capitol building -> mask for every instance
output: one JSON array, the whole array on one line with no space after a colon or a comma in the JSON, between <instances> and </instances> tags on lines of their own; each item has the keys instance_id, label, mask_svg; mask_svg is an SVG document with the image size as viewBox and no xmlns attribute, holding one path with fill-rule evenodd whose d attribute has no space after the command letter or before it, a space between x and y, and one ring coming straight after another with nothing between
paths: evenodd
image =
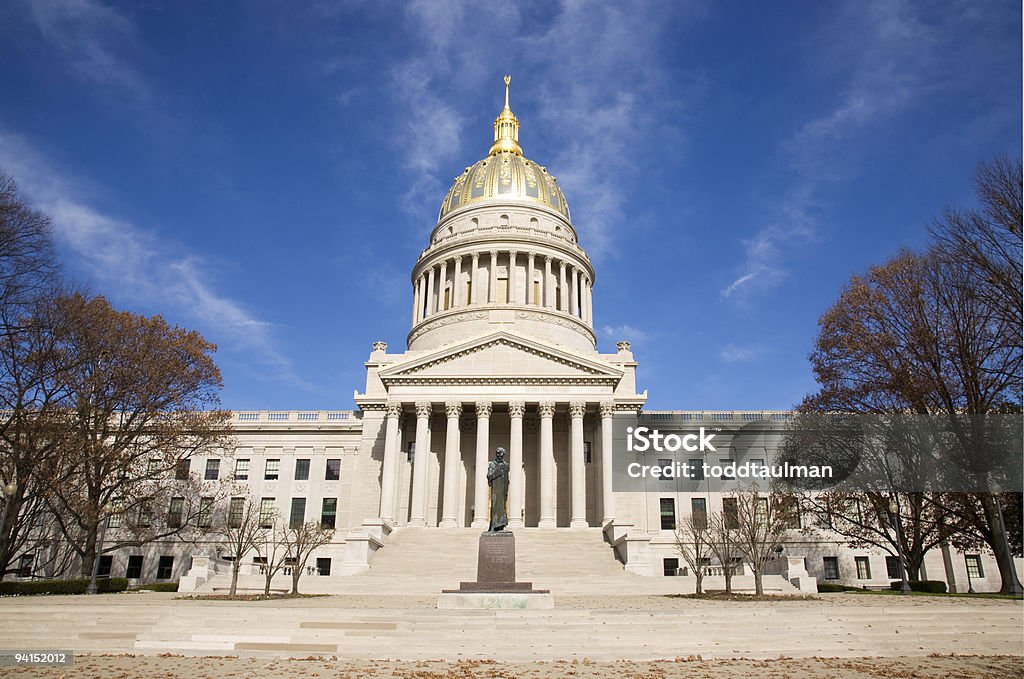
<instances>
[{"instance_id":1,"label":"capitol building","mask_svg":"<svg viewBox=\"0 0 1024 679\"><path fill-rule=\"evenodd\" d=\"M770 433L789 419L787 412L647 411L629 341L619 341L613 354L598 351L592 300L601 290L599 276L571 217L570 204L551 170L524 155L506 80L504 105L493 124L493 142L483 157L459 172L441 201L437 221L410 273L409 328L404 351L378 340L365 360L366 381L354 395L357 411L233 412L235 449L222 458L192 459L192 472L238 484L265 510L278 512L287 522L318 520L336 529L332 543L316 550L302 592L389 591L395 582L426 594L474 577L477 535L488 526L487 466L497 447L505 447L511 471L508 493L509 529L516 533L523 576L555 593L605 587L648 592L693 591L693 580L676 548L675 525L692 512L718 512L729 483L698 479L646 480L642 489L616 489L613 452L626 426L681 431L717 426L751 427ZM875 549L851 547L804 516L764 581L768 592L816 591L817 582L886 588L894 575L893 557ZM181 591L219 591L225 589L230 568L215 542L167 542L122 548L100 561L101 574L145 580L180 580ZM969 575L976 591L999 590L999 574L991 555L930 550L921 578L952 580L965 592ZM725 447L706 455L709 462L773 457L768 434L762 447L734 452ZM244 563L240 587L263 590L258 556ZM741 563L735 587L752 590L752 579ZM717 587L715 563L704 587Z\"/></svg>"}]
</instances>

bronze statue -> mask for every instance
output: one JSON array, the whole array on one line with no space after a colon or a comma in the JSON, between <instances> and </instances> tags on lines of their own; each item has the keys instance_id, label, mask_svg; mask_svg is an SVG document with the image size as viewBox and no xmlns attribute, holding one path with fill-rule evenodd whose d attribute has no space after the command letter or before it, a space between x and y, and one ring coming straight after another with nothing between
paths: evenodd
<instances>
[{"instance_id":1,"label":"bronze statue","mask_svg":"<svg viewBox=\"0 0 1024 679\"><path fill-rule=\"evenodd\" d=\"M487 471L488 483L491 489L490 506L490 521L488 531L493 532L503 531L508 524L506 505L509 477L509 465L504 461L505 449L499 446L496 450L496 458L489 465Z\"/></svg>"}]
</instances>

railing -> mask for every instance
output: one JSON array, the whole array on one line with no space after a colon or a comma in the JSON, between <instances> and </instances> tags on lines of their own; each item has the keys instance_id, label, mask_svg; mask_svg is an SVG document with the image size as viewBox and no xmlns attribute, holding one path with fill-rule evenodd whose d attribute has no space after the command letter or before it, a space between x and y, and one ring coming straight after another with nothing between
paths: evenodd
<instances>
[{"instance_id":1,"label":"railing","mask_svg":"<svg viewBox=\"0 0 1024 679\"><path fill-rule=\"evenodd\" d=\"M353 416L353 411L246 411L234 413L234 420L239 423L278 422L300 422L304 423L327 422L336 422L350 420Z\"/></svg>"},{"instance_id":2,"label":"railing","mask_svg":"<svg viewBox=\"0 0 1024 679\"><path fill-rule=\"evenodd\" d=\"M699 412L673 411L653 411L645 410L641 412L641 416L656 420L670 420L677 419L684 422L699 422L703 421L722 422L757 422L761 421L784 422L792 419L793 413L789 411L703 411Z\"/></svg>"}]
</instances>

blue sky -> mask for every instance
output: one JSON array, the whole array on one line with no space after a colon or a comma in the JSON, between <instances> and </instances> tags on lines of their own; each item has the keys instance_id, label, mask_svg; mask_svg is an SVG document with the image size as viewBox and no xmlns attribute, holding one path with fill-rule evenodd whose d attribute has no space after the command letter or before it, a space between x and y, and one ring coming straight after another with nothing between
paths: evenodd
<instances>
[{"instance_id":1,"label":"blue sky","mask_svg":"<svg viewBox=\"0 0 1024 679\"><path fill-rule=\"evenodd\" d=\"M353 389L363 390L364 362L376 338L404 351L411 307L409 272L426 239L451 178L486 153L503 94L501 74L512 73L512 108L520 119L524 152L557 175L597 272L593 304L601 351L631 339L649 409L787 409L815 387L807 362L819 319L851 274L925 241L927 223L947 205L971 205L975 164L998 154L1021 157L1021 10L1018 2L836 2L712 3L224 2L212 3L13 0L0 6L0 169L15 175L27 196L52 215L67 275L120 306L193 327L218 344L226 408L351 409Z\"/></svg>"}]
</instances>

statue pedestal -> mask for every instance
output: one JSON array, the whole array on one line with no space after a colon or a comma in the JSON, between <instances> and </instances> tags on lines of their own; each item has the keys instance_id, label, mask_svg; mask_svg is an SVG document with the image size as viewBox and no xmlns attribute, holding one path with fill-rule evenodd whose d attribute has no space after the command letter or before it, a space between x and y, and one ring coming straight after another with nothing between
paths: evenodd
<instances>
[{"instance_id":1,"label":"statue pedestal","mask_svg":"<svg viewBox=\"0 0 1024 679\"><path fill-rule=\"evenodd\" d=\"M438 609L553 609L553 600L548 590L534 590L531 582L517 582L515 572L515 535L508 531L484 532L479 540L477 581L471 582L461 582L459 590L443 590L438 602Z\"/></svg>"}]
</instances>

